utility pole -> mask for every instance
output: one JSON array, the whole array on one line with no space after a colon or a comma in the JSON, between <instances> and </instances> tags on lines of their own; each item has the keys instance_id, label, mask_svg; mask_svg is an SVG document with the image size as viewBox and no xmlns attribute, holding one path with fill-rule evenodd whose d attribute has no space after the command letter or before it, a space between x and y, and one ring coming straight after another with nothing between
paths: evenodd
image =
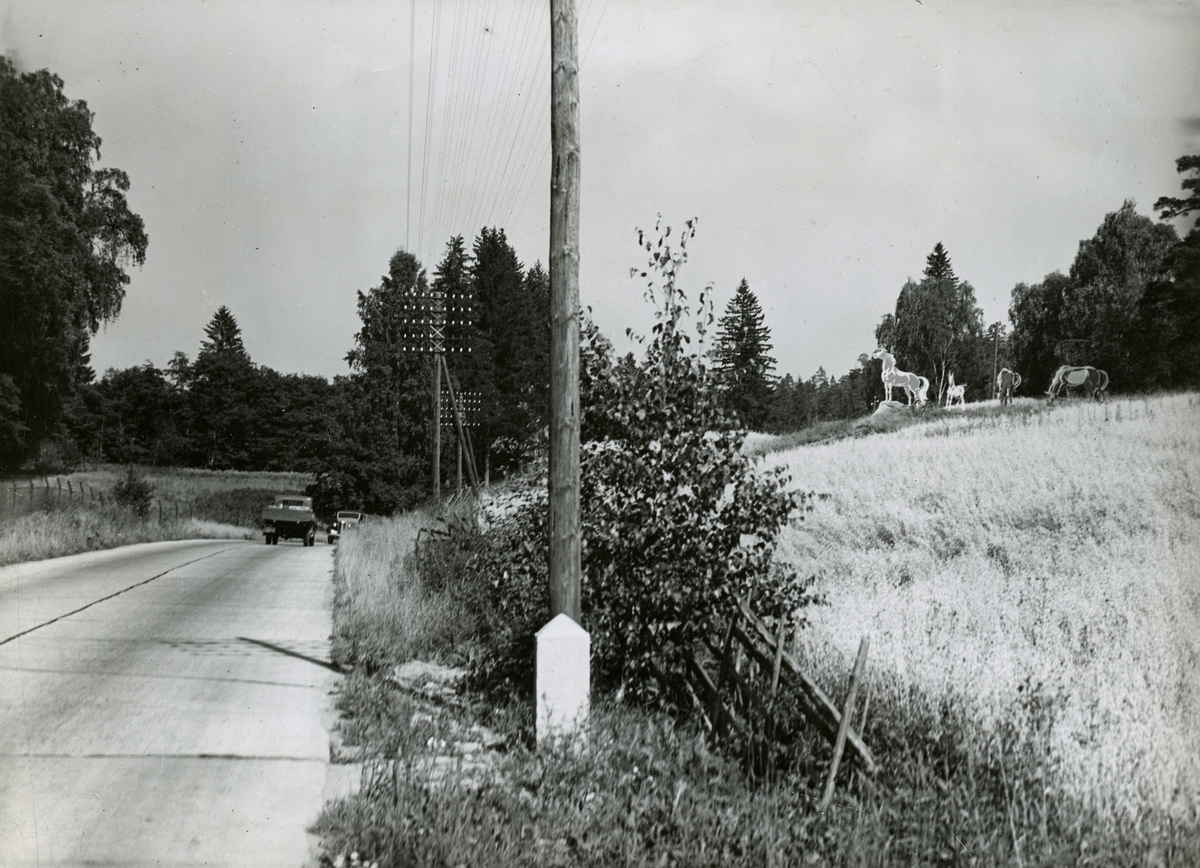
<instances>
[{"instance_id":1,"label":"utility pole","mask_svg":"<svg viewBox=\"0 0 1200 868\"><path fill-rule=\"evenodd\" d=\"M435 503L441 503L441 481L440 476L441 454L441 418L442 414L441 395L442 388L441 381L443 358L442 354L434 354L433 359L433 419L432 464L433 488Z\"/></svg>"},{"instance_id":2,"label":"utility pole","mask_svg":"<svg viewBox=\"0 0 1200 868\"><path fill-rule=\"evenodd\" d=\"M549 499L549 562L551 618L564 613L578 624L581 619L580 446L579 363L579 261L580 161L578 31L575 0L551 0L551 110L552 156L549 263L551 332L551 404L548 495Z\"/></svg>"},{"instance_id":3,"label":"utility pole","mask_svg":"<svg viewBox=\"0 0 1200 868\"><path fill-rule=\"evenodd\" d=\"M993 368L991 381L993 393L993 398L998 397L997 373L998 349L998 339L1001 326L1001 322L995 322L992 327L994 338L994 349Z\"/></svg>"}]
</instances>

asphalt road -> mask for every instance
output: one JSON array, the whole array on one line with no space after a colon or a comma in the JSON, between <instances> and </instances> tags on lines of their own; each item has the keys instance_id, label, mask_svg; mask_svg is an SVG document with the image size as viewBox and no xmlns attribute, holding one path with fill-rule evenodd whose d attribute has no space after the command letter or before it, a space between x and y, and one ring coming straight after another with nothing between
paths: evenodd
<instances>
[{"instance_id":1,"label":"asphalt road","mask_svg":"<svg viewBox=\"0 0 1200 868\"><path fill-rule=\"evenodd\" d=\"M315 841L305 833L330 793L329 730L334 720L331 693L338 677L329 666L332 548L303 548L298 541L274 546L234 541L196 541L150 544L0 568L0 866L51 865L230 865L301 866L312 862Z\"/></svg>"}]
</instances>

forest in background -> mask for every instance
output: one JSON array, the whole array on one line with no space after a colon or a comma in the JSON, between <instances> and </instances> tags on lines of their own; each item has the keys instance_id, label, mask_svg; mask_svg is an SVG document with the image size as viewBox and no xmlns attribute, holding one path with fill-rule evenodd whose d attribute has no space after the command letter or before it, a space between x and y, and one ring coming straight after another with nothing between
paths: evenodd
<instances>
[{"instance_id":1,"label":"forest in background","mask_svg":"<svg viewBox=\"0 0 1200 868\"><path fill-rule=\"evenodd\" d=\"M432 483L432 360L411 342L412 305L432 290L465 300L471 316L447 323L448 362L457 389L472 396L471 429L476 465L487 478L503 477L541 453L547 419L549 370L548 275L539 263L526 267L499 227L483 228L469 247L461 235L449 240L431 276L408 251L396 251L378 285L356 295L361 328L346 356L351 372L333 379L282 373L253 362L232 311L222 306L207 326L194 360L180 350L164 368L146 364L95 375L87 347L101 325L118 317L132 266L144 263L149 241L143 222L125 203L131 179L119 169L95 167L100 145L86 103L65 98L62 80L45 70L19 74L6 58L0 60L0 311L0 470L62 470L86 462L313 473L313 492L322 508L355 507L382 514L411 507L429 495ZM1012 289L1008 324L985 324L970 281L955 274L948 251L937 242L919 279L901 285L894 311L882 313L875 344L892 351L900 367L931 379L930 399L943 396L950 375L969 385L968 402L990 398L993 371L1006 366L1022 374L1026 396L1040 393L1060 364L1091 364L1109 371L1112 393L1200 386L1200 232L1194 226L1182 240L1169 220L1200 210L1199 155L1178 158L1184 198L1164 196L1154 204L1161 221L1139 214L1131 200L1106 216L1067 269ZM770 329L750 285L743 279L718 321L708 356L721 401L739 425L776 434L872 412L883 395L879 365L866 345L855 369L835 379L822 368L807 379L775 370ZM457 458L447 425L441 478L454 479Z\"/></svg>"}]
</instances>

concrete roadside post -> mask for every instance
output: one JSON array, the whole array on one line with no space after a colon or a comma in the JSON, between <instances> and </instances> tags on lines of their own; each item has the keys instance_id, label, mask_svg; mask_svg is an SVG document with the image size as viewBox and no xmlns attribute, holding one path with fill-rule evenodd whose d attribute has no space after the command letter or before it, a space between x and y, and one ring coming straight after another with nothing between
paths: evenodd
<instances>
[{"instance_id":1,"label":"concrete roadside post","mask_svg":"<svg viewBox=\"0 0 1200 868\"><path fill-rule=\"evenodd\" d=\"M537 632L536 693L536 737L539 744L560 738L575 739L577 744L586 744L589 707L590 670L590 635L568 615L560 613Z\"/></svg>"}]
</instances>

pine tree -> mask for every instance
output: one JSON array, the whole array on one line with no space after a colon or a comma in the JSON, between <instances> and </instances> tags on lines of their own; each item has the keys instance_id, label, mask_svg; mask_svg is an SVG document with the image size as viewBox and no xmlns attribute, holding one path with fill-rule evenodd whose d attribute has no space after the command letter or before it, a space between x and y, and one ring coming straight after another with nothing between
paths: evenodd
<instances>
[{"instance_id":1,"label":"pine tree","mask_svg":"<svg viewBox=\"0 0 1200 868\"><path fill-rule=\"evenodd\" d=\"M251 445L264 421L258 416L263 403L258 391L260 377L243 344L240 328L227 306L220 306L205 329L208 340L203 341L195 363L191 368L187 389L188 415L192 421L192 462L214 469L251 469Z\"/></svg>"},{"instance_id":2,"label":"pine tree","mask_svg":"<svg viewBox=\"0 0 1200 868\"><path fill-rule=\"evenodd\" d=\"M956 283L957 279L954 274L948 254L940 241L935 246L933 250L927 257L927 263L924 273L925 278L936 280L947 279Z\"/></svg>"},{"instance_id":3,"label":"pine tree","mask_svg":"<svg viewBox=\"0 0 1200 868\"><path fill-rule=\"evenodd\" d=\"M243 343L240 329L235 318L227 306L222 305L215 313L212 319L205 329L208 340L201 342L201 355L216 353L223 354L231 354L244 358L248 361L249 357Z\"/></svg>"},{"instance_id":4,"label":"pine tree","mask_svg":"<svg viewBox=\"0 0 1200 868\"><path fill-rule=\"evenodd\" d=\"M756 297L743 277L718 324L718 334L713 356L725 392L727 408L737 413L743 423L750 428L761 429L769 413L773 383L771 374L775 366L775 359L771 357L770 330L764 325L764 315Z\"/></svg>"}]
</instances>

